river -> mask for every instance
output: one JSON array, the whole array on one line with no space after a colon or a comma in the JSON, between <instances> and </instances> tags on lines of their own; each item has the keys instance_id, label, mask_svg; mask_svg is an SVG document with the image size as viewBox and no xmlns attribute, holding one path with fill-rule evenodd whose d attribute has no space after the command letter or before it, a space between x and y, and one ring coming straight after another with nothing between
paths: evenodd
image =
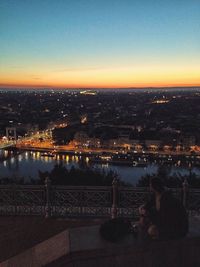
<instances>
[{"instance_id":1,"label":"river","mask_svg":"<svg viewBox=\"0 0 200 267\"><path fill-rule=\"evenodd\" d=\"M94 164L90 164L90 158L86 157L74 155L56 155L56 157L41 156L41 152L30 152L24 152L18 155L12 157L6 160L2 160L0 163L0 179L6 177L13 177L11 178L23 177L27 180L31 179L38 179L38 171L51 171L56 163L62 162L68 169L73 166L81 168L81 162L85 161L84 162L90 166L98 167L99 168L103 168L107 171L112 170L116 172L122 180L131 184L135 185L139 179L143 176L147 174L152 174L157 172L159 165L155 163L150 163L145 167L140 167L119 165L103 164L98 163ZM189 169L183 167L171 166L171 173L179 173L183 175L185 174L188 175L189 173ZM200 176L200 168L192 168L192 172L194 172ZM6 155L7 151L0 151L0 155Z\"/></svg>"}]
</instances>

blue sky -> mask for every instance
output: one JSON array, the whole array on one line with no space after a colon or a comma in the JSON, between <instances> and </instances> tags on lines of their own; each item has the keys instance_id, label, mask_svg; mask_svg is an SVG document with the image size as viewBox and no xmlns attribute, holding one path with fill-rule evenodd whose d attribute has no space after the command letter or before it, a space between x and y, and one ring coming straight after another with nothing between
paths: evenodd
<instances>
[{"instance_id":1,"label":"blue sky","mask_svg":"<svg viewBox=\"0 0 200 267\"><path fill-rule=\"evenodd\" d=\"M41 1L35 0L0 0L0 56L1 60L0 67L0 74L3 78L1 83L5 84L9 78L15 83L17 75L23 74L41 76L47 83L47 76L43 74L44 69L52 72L81 70L86 71L102 69L111 69L120 68L129 69L144 66L145 70L155 65L164 69L164 66L177 66L193 69L196 74L200 69L200 1L194 0L187 1L183 0L165 1L150 0L130 1L126 0L122 1L108 1L82 0L76 1L60 0L56 1L46 0ZM197 82L198 77L194 76ZM66 74L66 84L68 83Z\"/></svg>"}]
</instances>

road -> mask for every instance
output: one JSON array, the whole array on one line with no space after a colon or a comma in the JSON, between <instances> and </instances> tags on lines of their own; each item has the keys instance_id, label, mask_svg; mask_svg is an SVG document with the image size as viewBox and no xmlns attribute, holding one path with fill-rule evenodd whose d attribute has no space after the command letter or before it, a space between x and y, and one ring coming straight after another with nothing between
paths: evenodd
<instances>
[{"instance_id":1,"label":"road","mask_svg":"<svg viewBox=\"0 0 200 267\"><path fill-rule=\"evenodd\" d=\"M63 152L84 153L92 153L96 154L103 153L108 153L115 154L120 152L123 153L123 151L115 150L117 149L97 148L78 148L72 143L68 145L58 146L53 145L51 141L45 141L41 142L37 141L33 141L29 142L25 142L17 143L16 145L19 149L30 150L36 150L51 151L55 150L57 152ZM141 151L135 151L135 154L146 154L161 155L182 156L192 156L191 152L189 151L148 151L150 150L143 151L139 150ZM200 156L200 152L199 151L195 153L195 156Z\"/></svg>"},{"instance_id":2,"label":"road","mask_svg":"<svg viewBox=\"0 0 200 267\"><path fill-rule=\"evenodd\" d=\"M30 137L25 137L19 140L17 140L16 147L20 149L27 150L53 151L54 149L56 152L60 152L83 153L92 153L90 154L108 153L115 154L120 152L123 153L122 149L121 151L115 149L101 148L77 148L74 143L75 142L70 142L68 145L56 146L53 143L53 141L51 137L47 131L45 131L41 133L38 132L34 134ZM133 151L137 154L148 154L161 155L182 156L190 156L192 155L191 151L173 151L169 150L161 151L140 150L136 151ZM11 145L11 143L14 144L14 142L3 142L1 139L0 144L0 148L4 148ZM194 155L199 156L200 156L200 150L197 146L198 149L196 149ZM124 152L128 152L127 150Z\"/></svg>"}]
</instances>

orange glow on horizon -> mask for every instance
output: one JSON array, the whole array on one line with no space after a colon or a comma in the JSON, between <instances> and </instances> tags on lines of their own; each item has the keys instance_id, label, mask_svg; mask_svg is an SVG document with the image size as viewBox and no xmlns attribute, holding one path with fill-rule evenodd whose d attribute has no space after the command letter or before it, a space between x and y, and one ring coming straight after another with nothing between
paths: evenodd
<instances>
[{"instance_id":1,"label":"orange glow on horizon","mask_svg":"<svg viewBox=\"0 0 200 267\"><path fill-rule=\"evenodd\" d=\"M34 87L41 88L106 88L119 88L142 87L140 88L149 87L175 87L200 86L200 69L197 67L165 66L132 66L134 67L118 68L106 68L90 70L79 70L53 71L49 69L27 70L11 72L9 70L5 70L0 81L0 88L7 87L13 88L15 87L30 88Z\"/></svg>"},{"instance_id":2,"label":"orange glow on horizon","mask_svg":"<svg viewBox=\"0 0 200 267\"><path fill-rule=\"evenodd\" d=\"M25 83L0 83L0 88L49 88L74 89L78 88L82 89L87 88L89 89L96 88L98 89L103 88L113 89L118 88L142 88L153 87L157 88L168 87L200 87L200 82L195 83L189 82L191 83L182 83L179 82L175 83L138 83L140 84L134 83L127 86L126 84L115 84L111 85L103 84L101 85L95 84L47 84Z\"/></svg>"},{"instance_id":3,"label":"orange glow on horizon","mask_svg":"<svg viewBox=\"0 0 200 267\"><path fill-rule=\"evenodd\" d=\"M28 84L0 84L0 88L6 88L10 89L19 88L25 88L29 89L36 88L41 89L39 88L50 89L86 89L84 88L91 89L99 89L103 88L108 89L133 88L161 88L180 87L200 87L200 82L199 84L187 83L189 84L184 83L170 84L152 84L146 83L148 84L136 84L128 86L116 85L110 86L106 85L102 86L94 85L78 85L80 84L74 85L48 85Z\"/></svg>"}]
</instances>

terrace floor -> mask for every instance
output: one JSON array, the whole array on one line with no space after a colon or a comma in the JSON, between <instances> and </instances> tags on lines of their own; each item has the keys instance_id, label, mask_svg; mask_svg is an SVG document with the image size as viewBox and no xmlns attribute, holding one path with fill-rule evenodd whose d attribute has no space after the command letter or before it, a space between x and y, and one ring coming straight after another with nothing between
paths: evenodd
<instances>
[{"instance_id":1,"label":"terrace floor","mask_svg":"<svg viewBox=\"0 0 200 267\"><path fill-rule=\"evenodd\" d=\"M129 247L128 243L113 245L99 239L98 231L96 230L103 221L103 219L85 219L81 218L77 219L61 219L51 218L47 219L39 217L17 216L8 216L6 217L0 217L0 262L1 262L22 252L48 239L65 230L70 228L71 244L72 253L68 256L65 256L48 265L50 267L62 267L69 263L69 266L74 266L72 261L77 261L77 266L113 266L123 266L119 265L127 261L133 262L137 260L139 265L134 265L141 267L139 259L143 258L141 248L135 255L132 251L140 248L137 246L140 245L136 239ZM193 258L199 255L200 235L200 217L193 217L190 221L189 239L184 241L183 244L178 241L172 243L153 245L151 253L159 248L167 254L167 247L171 248L172 252L180 251L180 243L185 252L180 255L184 255L188 253L188 259ZM191 242L191 251L188 251L188 246L190 247ZM199 267L200 265L195 265L191 267ZM139 258L137 253L141 254ZM95 225L95 227L87 227ZM186 264L183 266L191 266ZM176 265L180 267L184 265ZM117 262L121 263L117 265ZM106 262L101 262L103 260Z\"/></svg>"},{"instance_id":2,"label":"terrace floor","mask_svg":"<svg viewBox=\"0 0 200 267\"><path fill-rule=\"evenodd\" d=\"M92 267L96 266L113 267L126 267L130 266L141 267L200 267L200 217L194 217L190 219L190 228L187 237L181 239L161 241L155 240L151 240L148 238L140 235L136 238L131 234L127 236L119 242L113 243L106 241L99 236L99 226L95 226L75 228L70 230L70 252L64 256L44 266L47 267Z\"/></svg>"},{"instance_id":3,"label":"terrace floor","mask_svg":"<svg viewBox=\"0 0 200 267\"><path fill-rule=\"evenodd\" d=\"M99 219L61 219L51 218L47 219L39 217L17 216L0 216L0 262L4 261L4 260L16 255L25 250L30 248L43 241L69 228L94 225L100 224L103 221Z\"/></svg>"}]
</instances>

